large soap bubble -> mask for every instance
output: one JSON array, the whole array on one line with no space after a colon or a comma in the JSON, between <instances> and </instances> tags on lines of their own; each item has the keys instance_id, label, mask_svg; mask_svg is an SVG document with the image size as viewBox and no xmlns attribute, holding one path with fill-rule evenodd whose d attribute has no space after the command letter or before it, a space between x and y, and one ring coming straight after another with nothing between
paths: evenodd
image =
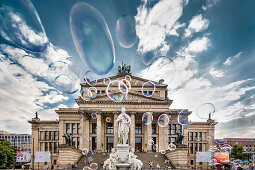
<instances>
[{"instance_id":1,"label":"large soap bubble","mask_svg":"<svg viewBox=\"0 0 255 170\"><path fill-rule=\"evenodd\" d=\"M149 65L158 57L156 53L153 51L148 51L142 54L142 60L145 65Z\"/></svg>"},{"instance_id":2,"label":"large soap bubble","mask_svg":"<svg viewBox=\"0 0 255 170\"><path fill-rule=\"evenodd\" d=\"M136 42L138 38L137 38L135 26L135 18L128 15L122 15L118 20L116 26L116 33L118 41L120 45L121 46L125 48L129 48L133 46Z\"/></svg>"},{"instance_id":3,"label":"large soap bubble","mask_svg":"<svg viewBox=\"0 0 255 170\"><path fill-rule=\"evenodd\" d=\"M29 0L5 0L0 2L0 30L6 39L11 41L13 43L26 50L33 52L41 52L45 50L48 44L48 40L38 14L31 1Z\"/></svg>"},{"instance_id":4,"label":"large soap bubble","mask_svg":"<svg viewBox=\"0 0 255 170\"><path fill-rule=\"evenodd\" d=\"M25 67L27 71L34 75L38 73L40 69L40 64L37 63L40 62L40 59L38 59L29 55L25 55L19 60L21 65Z\"/></svg>"},{"instance_id":5,"label":"large soap bubble","mask_svg":"<svg viewBox=\"0 0 255 170\"><path fill-rule=\"evenodd\" d=\"M181 111L178 115L178 123L182 125L188 125L193 123L190 121L189 122L188 116L192 113L187 110L189 109L185 109L181 110Z\"/></svg>"},{"instance_id":6,"label":"large soap bubble","mask_svg":"<svg viewBox=\"0 0 255 170\"><path fill-rule=\"evenodd\" d=\"M114 101L115 102L123 102L121 101L126 100L128 92L128 88L123 82L115 80L114 80L112 81L108 84L108 85L106 89L106 93L110 99Z\"/></svg>"},{"instance_id":7,"label":"large soap bubble","mask_svg":"<svg viewBox=\"0 0 255 170\"><path fill-rule=\"evenodd\" d=\"M155 84L150 81L148 81L144 83L142 87L142 92L144 96L149 97L150 97L154 94L156 86L155 85Z\"/></svg>"},{"instance_id":8,"label":"large soap bubble","mask_svg":"<svg viewBox=\"0 0 255 170\"><path fill-rule=\"evenodd\" d=\"M197 112L196 112L198 117L202 119L203 119L207 120L210 116L211 118L215 112L215 108L213 104L211 103L205 103L201 105L197 108Z\"/></svg>"},{"instance_id":9,"label":"large soap bubble","mask_svg":"<svg viewBox=\"0 0 255 170\"><path fill-rule=\"evenodd\" d=\"M80 56L88 65L91 70L97 74L101 74L100 75L108 73L112 68L115 62L115 51L114 46L110 32L108 27L101 13L96 9L92 6L86 3L82 2L78 2L72 7L70 15L70 23L72 35L76 48L78 51Z\"/></svg>"},{"instance_id":10,"label":"large soap bubble","mask_svg":"<svg viewBox=\"0 0 255 170\"><path fill-rule=\"evenodd\" d=\"M149 112L145 112L142 117L142 122L146 125L148 125L152 123L153 119L153 115Z\"/></svg>"},{"instance_id":11,"label":"large soap bubble","mask_svg":"<svg viewBox=\"0 0 255 170\"><path fill-rule=\"evenodd\" d=\"M159 116L158 121L158 125L161 127L166 127L169 123L169 116L167 114L163 114Z\"/></svg>"},{"instance_id":12,"label":"large soap bubble","mask_svg":"<svg viewBox=\"0 0 255 170\"><path fill-rule=\"evenodd\" d=\"M85 74L85 78L84 79L87 84L91 86L95 86L97 84L97 80L95 74L93 72L89 71L88 70Z\"/></svg>"},{"instance_id":13,"label":"large soap bubble","mask_svg":"<svg viewBox=\"0 0 255 170\"><path fill-rule=\"evenodd\" d=\"M61 61L57 61L50 64L48 70L48 78L51 84L57 89L65 93L71 94L77 92L79 88L79 79L76 75L72 70L71 66L65 62Z\"/></svg>"}]
</instances>

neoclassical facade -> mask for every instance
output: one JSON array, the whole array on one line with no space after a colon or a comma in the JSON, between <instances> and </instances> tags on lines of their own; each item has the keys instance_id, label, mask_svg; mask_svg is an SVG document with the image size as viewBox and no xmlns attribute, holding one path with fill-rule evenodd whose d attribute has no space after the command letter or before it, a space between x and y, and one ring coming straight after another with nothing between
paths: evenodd
<instances>
[{"instance_id":1,"label":"neoclassical facade","mask_svg":"<svg viewBox=\"0 0 255 170\"><path fill-rule=\"evenodd\" d=\"M34 118L28 123L32 124L32 137L34 141L34 148L32 151L52 151L52 163L35 163L34 167L48 165L58 165L58 146L65 143L65 139L61 136L65 133L72 133L72 143L77 149L81 150L85 148L99 152L108 152L112 147L116 147L118 140L118 136L117 131L118 125L115 120L121 111L121 107L124 106L127 114L131 116L131 124L128 143L131 147L141 151L150 152L159 152L164 149L168 149L168 144L175 141L177 137L177 133L181 133L185 135L183 143L189 148L188 162L187 167L194 168L194 158L195 148L198 151L207 151L209 147L209 142L205 140L209 133L210 126L213 120L201 123L197 122L186 126L181 126L177 121L178 113L183 109L171 109L171 105L173 101L168 98L167 93L167 85L161 84L157 85L153 94L149 97L143 96L142 89L143 84L150 81L139 77L133 76L129 73L120 73L115 76L109 77L111 81L125 79L126 75L131 76L131 89L128 93L126 100L119 102L114 102L107 96L106 91L107 85L105 85L103 79L98 80L95 86L97 89L97 96L90 101L86 101L79 97L76 101L78 108L59 108L56 112L59 116L59 120L55 121L43 121L38 118ZM170 120L168 125L164 127L160 127L157 122L158 118L161 114L167 114ZM153 114L153 122L146 126L142 121L142 116L145 112L149 112ZM159 146L153 148L148 142L151 138ZM81 83L81 88L89 88L90 86L85 83ZM196 167L205 167L209 165L201 163ZM197 135L201 135L201 140L196 141ZM91 115L92 113L97 115L95 119ZM150 90L147 94L153 93ZM194 133L191 139L190 134Z\"/></svg>"}]
</instances>

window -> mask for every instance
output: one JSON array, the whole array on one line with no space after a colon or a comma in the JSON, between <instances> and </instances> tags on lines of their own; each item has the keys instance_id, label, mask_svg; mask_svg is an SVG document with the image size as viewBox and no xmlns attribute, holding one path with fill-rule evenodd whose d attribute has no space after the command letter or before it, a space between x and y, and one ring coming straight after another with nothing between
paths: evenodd
<instances>
[{"instance_id":1,"label":"window","mask_svg":"<svg viewBox=\"0 0 255 170\"><path fill-rule=\"evenodd\" d=\"M137 144L141 144L142 142L142 137L135 137L135 143Z\"/></svg>"},{"instance_id":2,"label":"window","mask_svg":"<svg viewBox=\"0 0 255 170\"><path fill-rule=\"evenodd\" d=\"M45 143L45 151L48 151L48 143Z\"/></svg>"},{"instance_id":3,"label":"window","mask_svg":"<svg viewBox=\"0 0 255 170\"><path fill-rule=\"evenodd\" d=\"M113 123L107 123L107 126L106 133L111 134L115 133L114 132L113 125Z\"/></svg>"},{"instance_id":4,"label":"window","mask_svg":"<svg viewBox=\"0 0 255 170\"><path fill-rule=\"evenodd\" d=\"M48 131L45 131L45 140L48 140L49 135L48 137Z\"/></svg>"},{"instance_id":5,"label":"window","mask_svg":"<svg viewBox=\"0 0 255 170\"><path fill-rule=\"evenodd\" d=\"M202 151L202 143L199 143L199 151Z\"/></svg>"},{"instance_id":6,"label":"window","mask_svg":"<svg viewBox=\"0 0 255 170\"><path fill-rule=\"evenodd\" d=\"M168 134L171 134L171 124L169 124L168 127Z\"/></svg>"},{"instance_id":7,"label":"window","mask_svg":"<svg viewBox=\"0 0 255 170\"><path fill-rule=\"evenodd\" d=\"M77 149L79 149L80 145L80 139L81 138L77 137Z\"/></svg>"},{"instance_id":8,"label":"window","mask_svg":"<svg viewBox=\"0 0 255 170\"><path fill-rule=\"evenodd\" d=\"M195 139L196 140L197 140L198 134L198 132L195 132L195 137L194 135Z\"/></svg>"},{"instance_id":9,"label":"window","mask_svg":"<svg viewBox=\"0 0 255 170\"><path fill-rule=\"evenodd\" d=\"M190 164L193 165L193 160L190 160Z\"/></svg>"},{"instance_id":10,"label":"window","mask_svg":"<svg viewBox=\"0 0 255 170\"><path fill-rule=\"evenodd\" d=\"M199 144L195 143L195 151L198 151L198 145Z\"/></svg>"},{"instance_id":11,"label":"window","mask_svg":"<svg viewBox=\"0 0 255 170\"><path fill-rule=\"evenodd\" d=\"M72 137L72 145L75 146L75 137Z\"/></svg>"},{"instance_id":12,"label":"window","mask_svg":"<svg viewBox=\"0 0 255 170\"><path fill-rule=\"evenodd\" d=\"M156 134L156 124L152 124L152 134Z\"/></svg>"},{"instance_id":13,"label":"window","mask_svg":"<svg viewBox=\"0 0 255 170\"><path fill-rule=\"evenodd\" d=\"M72 134L76 134L76 124L74 123L72 123Z\"/></svg>"},{"instance_id":14,"label":"window","mask_svg":"<svg viewBox=\"0 0 255 170\"><path fill-rule=\"evenodd\" d=\"M135 124L135 133L138 134L142 134L142 124Z\"/></svg>"},{"instance_id":15,"label":"window","mask_svg":"<svg viewBox=\"0 0 255 170\"><path fill-rule=\"evenodd\" d=\"M71 123L67 123L66 126L66 133L71 133L70 124Z\"/></svg>"},{"instance_id":16,"label":"window","mask_svg":"<svg viewBox=\"0 0 255 170\"><path fill-rule=\"evenodd\" d=\"M49 146L49 151L52 152L52 143L50 141Z\"/></svg>"},{"instance_id":17,"label":"window","mask_svg":"<svg viewBox=\"0 0 255 170\"><path fill-rule=\"evenodd\" d=\"M182 126L178 124L177 127L177 133L182 133Z\"/></svg>"},{"instance_id":18,"label":"window","mask_svg":"<svg viewBox=\"0 0 255 170\"><path fill-rule=\"evenodd\" d=\"M54 165L57 165L57 160L54 160Z\"/></svg>"},{"instance_id":19,"label":"window","mask_svg":"<svg viewBox=\"0 0 255 170\"><path fill-rule=\"evenodd\" d=\"M175 137L171 137L171 141L169 142L174 143L176 142L176 138Z\"/></svg>"},{"instance_id":20,"label":"window","mask_svg":"<svg viewBox=\"0 0 255 170\"><path fill-rule=\"evenodd\" d=\"M53 134L52 133L54 132L50 131L49 134L49 139L52 140L53 138Z\"/></svg>"},{"instance_id":21,"label":"window","mask_svg":"<svg viewBox=\"0 0 255 170\"><path fill-rule=\"evenodd\" d=\"M191 154L195 153L193 151L193 143L191 143L190 142L189 147L190 154Z\"/></svg>"},{"instance_id":22,"label":"window","mask_svg":"<svg viewBox=\"0 0 255 170\"><path fill-rule=\"evenodd\" d=\"M202 132L199 132L199 139L202 140L203 138L202 139L203 135L202 137Z\"/></svg>"},{"instance_id":23,"label":"window","mask_svg":"<svg viewBox=\"0 0 255 170\"><path fill-rule=\"evenodd\" d=\"M199 162L199 165L202 165L202 162Z\"/></svg>"},{"instance_id":24,"label":"window","mask_svg":"<svg viewBox=\"0 0 255 170\"><path fill-rule=\"evenodd\" d=\"M80 134L80 125L81 124L77 123L77 134Z\"/></svg>"},{"instance_id":25,"label":"window","mask_svg":"<svg viewBox=\"0 0 255 170\"><path fill-rule=\"evenodd\" d=\"M58 140L58 132L56 131L54 131L54 140Z\"/></svg>"},{"instance_id":26,"label":"window","mask_svg":"<svg viewBox=\"0 0 255 170\"><path fill-rule=\"evenodd\" d=\"M57 144L58 143L54 142L54 153L57 153Z\"/></svg>"},{"instance_id":27,"label":"window","mask_svg":"<svg viewBox=\"0 0 255 170\"><path fill-rule=\"evenodd\" d=\"M112 137L107 137L107 143L114 143L114 138Z\"/></svg>"},{"instance_id":28,"label":"window","mask_svg":"<svg viewBox=\"0 0 255 170\"><path fill-rule=\"evenodd\" d=\"M189 132L189 141L193 141L193 132Z\"/></svg>"},{"instance_id":29,"label":"window","mask_svg":"<svg viewBox=\"0 0 255 170\"><path fill-rule=\"evenodd\" d=\"M92 134L96 134L97 126L97 124L96 123L92 123Z\"/></svg>"},{"instance_id":30,"label":"window","mask_svg":"<svg viewBox=\"0 0 255 170\"><path fill-rule=\"evenodd\" d=\"M176 134L176 124L172 124L171 127L171 134Z\"/></svg>"}]
</instances>

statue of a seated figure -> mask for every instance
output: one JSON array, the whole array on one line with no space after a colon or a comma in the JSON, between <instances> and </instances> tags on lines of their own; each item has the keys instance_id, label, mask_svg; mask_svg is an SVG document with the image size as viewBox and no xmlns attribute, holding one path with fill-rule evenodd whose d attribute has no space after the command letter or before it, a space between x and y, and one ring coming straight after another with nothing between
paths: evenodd
<instances>
[{"instance_id":1,"label":"statue of a seated figure","mask_svg":"<svg viewBox=\"0 0 255 170\"><path fill-rule=\"evenodd\" d=\"M116 165L118 162L118 155L113 147L111 150L110 157L111 158L109 158L104 162L103 169L110 170L116 170L117 168L116 169Z\"/></svg>"},{"instance_id":2,"label":"statue of a seated figure","mask_svg":"<svg viewBox=\"0 0 255 170\"><path fill-rule=\"evenodd\" d=\"M140 160L136 159L137 157L134 153L135 149L133 148L132 148L128 155L128 163L132 164L131 165L131 169L134 170L141 170L143 166L143 164Z\"/></svg>"}]
</instances>

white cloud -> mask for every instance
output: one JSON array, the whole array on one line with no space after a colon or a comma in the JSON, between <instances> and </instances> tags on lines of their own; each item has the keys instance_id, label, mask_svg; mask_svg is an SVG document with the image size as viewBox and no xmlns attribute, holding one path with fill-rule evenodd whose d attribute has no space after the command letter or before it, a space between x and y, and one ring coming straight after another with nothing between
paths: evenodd
<instances>
[{"instance_id":1,"label":"white cloud","mask_svg":"<svg viewBox=\"0 0 255 170\"><path fill-rule=\"evenodd\" d=\"M202 9L205 11L210 8L217 4L220 0L206 0L206 4L202 6Z\"/></svg>"},{"instance_id":2,"label":"white cloud","mask_svg":"<svg viewBox=\"0 0 255 170\"><path fill-rule=\"evenodd\" d=\"M135 16L136 22L136 32L139 38L138 51L144 53L148 51L164 48L167 48L161 45L167 45L167 42L165 40L166 36L171 35L178 35L176 30L181 27L185 25L177 23L177 21L182 14L183 6L183 2L180 0L161 0L155 5L151 8L147 7L147 1L137 9L139 13ZM162 51L165 52L165 50Z\"/></svg>"},{"instance_id":3,"label":"white cloud","mask_svg":"<svg viewBox=\"0 0 255 170\"><path fill-rule=\"evenodd\" d=\"M208 46L210 45L210 41L208 37L201 37L203 38L198 38L192 41L185 50L187 52L201 52L207 50Z\"/></svg>"},{"instance_id":4,"label":"white cloud","mask_svg":"<svg viewBox=\"0 0 255 170\"><path fill-rule=\"evenodd\" d=\"M233 56L227 58L223 64L224 65L228 65L228 66L232 64L234 59L236 59L240 57L242 53L243 52L239 52Z\"/></svg>"},{"instance_id":5,"label":"white cloud","mask_svg":"<svg viewBox=\"0 0 255 170\"><path fill-rule=\"evenodd\" d=\"M194 16L191 20L187 29L185 29L185 32L184 37L188 37L192 35L192 33L196 32L200 32L207 29L209 25L209 21L201 16L203 15L201 14Z\"/></svg>"},{"instance_id":6,"label":"white cloud","mask_svg":"<svg viewBox=\"0 0 255 170\"><path fill-rule=\"evenodd\" d=\"M216 70L216 69L212 67L209 71L209 74L214 78L220 78L224 76L224 72L219 70Z\"/></svg>"}]
</instances>

